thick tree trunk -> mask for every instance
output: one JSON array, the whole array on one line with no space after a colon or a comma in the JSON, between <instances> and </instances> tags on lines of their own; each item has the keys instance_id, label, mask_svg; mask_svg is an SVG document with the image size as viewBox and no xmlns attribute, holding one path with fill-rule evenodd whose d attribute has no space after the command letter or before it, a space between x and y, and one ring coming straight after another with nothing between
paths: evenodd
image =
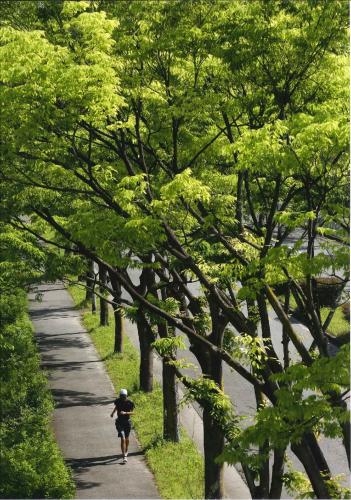
<instances>
[{"instance_id":1,"label":"thick tree trunk","mask_svg":"<svg viewBox=\"0 0 351 500\"><path fill-rule=\"evenodd\" d=\"M350 422L345 422L341 424L342 428L343 436L343 445L344 445L348 461L349 468L351 467L350 456L350 444L351 440L350 431Z\"/></svg>"},{"instance_id":2,"label":"thick tree trunk","mask_svg":"<svg viewBox=\"0 0 351 500\"><path fill-rule=\"evenodd\" d=\"M95 284L95 264L93 260L89 258L88 265L88 271L86 281L87 282L86 299L87 301L91 301L91 308L92 314L96 314L96 305Z\"/></svg>"},{"instance_id":3,"label":"thick tree trunk","mask_svg":"<svg viewBox=\"0 0 351 500\"><path fill-rule=\"evenodd\" d=\"M93 297L94 291L93 293L94 281L94 262L90 259L88 262L88 269L86 277L86 301L91 301Z\"/></svg>"},{"instance_id":4,"label":"thick tree trunk","mask_svg":"<svg viewBox=\"0 0 351 500\"><path fill-rule=\"evenodd\" d=\"M220 499L224 497L223 476L223 464L216 463L216 459L223 451L225 442L223 433L210 414L210 410L205 401L200 403L203 408L203 422L204 444L205 480L205 499ZM202 345L197 343L191 344L190 349L195 355L200 364L203 373L213 380L222 388L222 361L214 354L210 352Z\"/></svg>"},{"instance_id":5,"label":"thick tree trunk","mask_svg":"<svg viewBox=\"0 0 351 500\"><path fill-rule=\"evenodd\" d=\"M303 465L311 483L315 494L316 494L317 498L326 499L331 499L323 473L318 465L316 460L315 455L312 451L306 439L303 439L301 443L297 444L296 443L291 445L291 449Z\"/></svg>"},{"instance_id":6,"label":"thick tree trunk","mask_svg":"<svg viewBox=\"0 0 351 500\"><path fill-rule=\"evenodd\" d=\"M340 425L342 431L343 437L342 441L344 446L348 462L349 467L350 469L350 446L351 442L350 431L350 422L349 420L346 422L341 422ZM342 396L332 393L330 395L333 402L333 406L341 407L346 413L348 408L346 402L340 397Z\"/></svg>"},{"instance_id":7,"label":"thick tree trunk","mask_svg":"<svg viewBox=\"0 0 351 500\"><path fill-rule=\"evenodd\" d=\"M216 463L216 458L223 452L225 443L224 434L213 418L210 413L210 408L204 403L203 412L204 451L205 471L205 499L220 499L224 497L223 472L225 467L220 463ZM222 374L222 360L214 354L204 350L202 357L198 358L203 372L216 382L221 389L223 387Z\"/></svg>"},{"instance_id":8,"label":"thick tree trunk","mask_svg":"<svg viewBox=\"0 0 351 500\"><path fill-rule=\"evenodd\" d=\"M163 358L162 369L162 377L163 399L163 435L164 439L174 442L179 442L180 438L179 431L179 422L178 397L177 382L174 367L166 363Z\"/></svg>"},{"instance_id":9,"label":"thick tree trunk","mask_svg":"<svg viewBox=\"0 0 351 500\"><path fill-rule=\"evenodd\" d=\"M261 466L259 472L259 484L256 489L256 497L254 498L259 498L264 499L269 498L270 474L270 468L269 459L266 459ZM259 447L259 453L263 455L267 453L269 448L269 444L268 439L263 445Z\"/></svg>"},{"instance_id":10,"label":"thick tree trunk","mask_svg":"<svg viewBox=\"0 0 351 500\"><path fill-rule=\"evenodd\" d=\"M283 347L284 368L286 369L289 367L290 363L289 342L289 336L285 326L283 325L282 341ZM288 283L287 289L285 294L284 305L284 311L288 316L290 304L290 283Z\"/></svg>"},{"instance_id":11,"label":"thick tree trunk","mask_svg":"<svg viewBox=\"0 0 351 500\"><path fill-rule=\"evenodd\" d=\"M96 304L96 297L95 293L93 293L92 298L92 304L91 308L92 314L96 314L97 307Z\"/></svg>"},{"instance_id":12,"label":"thick tree trunk","mask_svg":"<svg viewBox=\"0 0 351 500\"><path fill-rule=\"evenodd\" d=\"M269 497L270 473L269 458L266 458L262 464L259 470L259 484L256 488L255 498L259 498L263 499ZM260 408L264 403L264 397L261 391L255 388L255 393L257 408L258 412ZM259 448L259 454L263 456L268 455L269 451L269 442L267 439Z\"/></svg>"},{"instance_id":13,"label":"thick tree trunk","mask_svg":"<svg viewBox=\"0 0 351 500\"><path fill-rule=\"evenodd\" d=\"M122 306L121 298L122 296L122 288L120 284L117 279L113 275L109 273L110 280L113 291L113 299L114 321L115 326L114 331L114 353L123 353L124 328L124 319L121 308Z\"/></svg>"},{"instance_id":14,"label":"thick tree trunk","mask_svg":"<svg viewBox=\"0 0 351 500\"><path fill-rule=\"evenodd\" d=\"M107 326L109 323L108 307L108 303L101 296L100 299L100 326ZM107 273L106 269L102 266L99 266L99 280L101 284L100 289L100 294L102 295L106 292L103 285L105 285L107 281Z\"/></svg>"},{"instance_id":15,"label":"thick tree trunk","mask_svg":"<svg viewBox=\"0 0 351 500\"><path fill-rule=\"evenodd\" d=\"M210 413L209 408L205 407L203 411L204 446L205 468L205 499L220 499L224 497L223 482L223 464L219 464L215 462L216 458L224 451L224 437L221 430L216 423Z\"/></svg>"},{"instance_id":16,"label":"thick tree trunk","mask_svg":"<svg viewBox=\"0 0 351 500\"><path fill-rule=\"evenodd\" d=\"M256 492L256 487L254 479L255 477L255 472L251 469L245 463L241 462L241 464L245 477L248 488L253 499L255 498Z\"/></svg>"},{"instance_id":17,"label":"thick tree trunk","mask_svg":"<svg viewBox=\"0 0 351 500\"><path fill-rule=\"evenodd\" d=\"M224 465L215 461L223 451L225 442L224 433L211 415L209 406L205 402L203 409L204 454L205 466L205 499L220 499L224 497L224 490L223 479ZM193 344L191 350L197 353L197 358L199 362L203 373L205 374L217 384L219 388L223 389L223 383L222 362L221 358L201 345L197 346ZM222 347L224 330L227 323L224 317L222 317L215 301L210 300L209 303L212 320L212 331L208 339L219 347Z\"/></svg>"},{"instance_id":18,"label":"thick tree trunk","mask_svg":"<svg viewBox=\"0 0 351 500\"><path fill-rule=\"evenodd\" d=\"M115 324L114 333L114 352L117 353L122 353L123 351L124 329L124 320L123 316L121 312L120 306L119 306L115 304L113 305L114 313L114 326Z\"/></svg>"},{"instance_id":19,"label":"thick tree trunk","mask_svg":"<svg viewBox=\"0 0 351 500\"><path fill-rule=\"evenodd\" d=\"M178 443L180 439L179 426L178 390L177 379L175 372L174 367L166 363L164 359L162 359L162 379L163 401L163 439ZM172 334L172 330L168 328L166 324L163 323L158 325L158 333L161 338L166 338ZM163 289L162 300L166 300L166 293Z\"/></svg>"},{"instance_id":20,"label":"thick tree trunk","mask_svg":"<svg viewBox=\"0 0 351 500\"><path fill-rule=\"evenodd\" d=\"M270 491L269 496L270 499L280 499L281 497L283 484L284 464L285 449L274 449L274 461L272 469L272 475Z\"/></svg>"},{"instance_id":21,"label":"thick tree trunk","mask_svg":"<svg viewBox=\"0 0 351 500\"><path fill-rule=\"evenodd\" d=\"M140 349L140 362L139 379L140 389L145 392L152 392L153 388L153 348L151 345L154 340L150 327L141 311L139 309L137 317L137 325Z\"/></svg>"}]
</instances>

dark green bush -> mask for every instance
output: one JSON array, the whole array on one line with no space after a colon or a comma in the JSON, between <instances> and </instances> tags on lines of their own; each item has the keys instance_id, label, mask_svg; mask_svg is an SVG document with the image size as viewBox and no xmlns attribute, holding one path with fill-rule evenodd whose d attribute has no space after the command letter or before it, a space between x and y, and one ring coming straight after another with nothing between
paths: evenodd
<instances>
[{"instance_id":1,"label":"dark green bush","mask_svg":"<svg viewBox=\"0 0 351 500\"><path fill-rule=\"evenodd\" d=\"M319 303L320 307L335 307L339 298L341 292L343 288L343 282L339 279L335 277L317 277L316 280L317 292L317 296ZM300 283L302 289L306 292L306 285L303 281L302 283Z\"/></svg>"},{"instance_id":2,"label":"dark green bush","mask_svg":"<svg viewBox=\"0 0 351 500\"><path fill-rule=\"evenodd\" d=\"M31 324L26 314L25 293L16 291L12 296L2 295L0 302L1 309L0 328L0 386L1 396L0 451L1 455L0 466L0 498L72 498L74 494L74 486L69 469L66 466L50 428L50 420L53 407L52 399L47 387L47 380L40 368L39 358L33 336Z\"/></svg>"},{"instance_id":3,"label":"dark green bush","mask_svg":"<svg viewBox=\"0 0 351 500\"><path fill-rule=\"evenodd\" d=\"M288 282L283 282L279 283L272 285L273 291L274 291L276 295L280 296L285 295L288 289Z\"/></svg>"},{"instance_id":4,"label":"dark green bush","mask_svg":"<svg viewBox=\"0 0 351 500\"><path fill-rule=\"evenodd\" d=\"M343 288L343 281L338 278L334 277L319 277L315 279L316 285L316 291L317 297L320 307L335 307ZM288 288L288 282L284 282L273 285L273 289L277 295L283 295L287 292ZM299 284L304 292L306 293L306 282L302 281Z\"/></svg>"}]
</instances>

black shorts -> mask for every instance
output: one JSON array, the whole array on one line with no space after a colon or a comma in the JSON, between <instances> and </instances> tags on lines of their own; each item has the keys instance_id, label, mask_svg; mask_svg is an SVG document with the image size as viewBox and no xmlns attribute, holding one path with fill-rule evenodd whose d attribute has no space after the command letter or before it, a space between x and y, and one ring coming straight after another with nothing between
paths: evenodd
<instances>
[{"instance_id":1,"label":"black shorts","mask_svg":"<svg viewBox=\"0 0 351 500\"><path fill-rule=\"evenodd\" d=\"M117 420L115 422L116 429L118 433L118 437L124 438L128 438L129 437L132 426L131 425L131 421L123 422L122 423Z\"/></svg>"}]
</instances>

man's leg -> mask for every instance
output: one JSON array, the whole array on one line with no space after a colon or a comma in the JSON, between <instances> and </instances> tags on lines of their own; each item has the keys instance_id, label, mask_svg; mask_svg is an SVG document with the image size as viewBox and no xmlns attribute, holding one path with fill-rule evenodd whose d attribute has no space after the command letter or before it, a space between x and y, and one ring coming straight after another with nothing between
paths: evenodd
<instances>
[{"instance_id":1,"label":"man's leg","mask_svg":"<svg viewBox=\"0 0 351 500\"><path fill-rule=\"evenodd\" d=\"M125 452L126 456L128 454L129 438L130 437L126 437L125 442Z\"/></svg>"},{"instance_id":2,"label":"man's leg","mask_svg":"<svg viewBox=\"0 0 351 500\"><path fill-rule=\"evenodd\" d=\"M131 425L129 421L125 429L125 454L127 457L128 453L129 441L129 437L131 429Z\"/></svg>"},{"instance_id":3,"label":"man's leg","mask_svg":"<svg viewBox=\"0 0 351 500\"><path fill-rule=\"evenodd\" d=\"M121 437L121 447L122 455L125 456L126 445L126 441L124 437Z\"/></svg>"}]
</instances>

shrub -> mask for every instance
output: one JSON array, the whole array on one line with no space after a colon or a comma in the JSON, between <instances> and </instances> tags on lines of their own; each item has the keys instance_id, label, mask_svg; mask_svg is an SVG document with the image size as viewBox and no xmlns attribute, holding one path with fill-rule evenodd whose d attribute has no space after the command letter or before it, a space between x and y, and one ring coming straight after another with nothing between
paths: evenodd
<instances>
[{"instance_id":1,"label":"shrub","mask_svg":"<svg viewBox=\"0 0 351 500\"><path fill-rule=\"evenodd\" d=\"M336 277L317 277L316 280L317 294L317 298L319 302L320 307L335 307L343 288L343 281ZM306 291L306 283L304 282L299 284L305 293Z\"/></svg>"},{"instance_id":2,"label":"shrub","mask_svg":"<svg viewBox=\"0 0 351 500\"><path fill-rule=\"evenodd\" d=\"M26 312L26 301L24 292L16 291L12 296L2 295L1 300L2 312L0 326L0 372L1 394L0 450L1 454L0 469L0 498L72 498L74 494L74 486L69 469L66 466L50 429L50 418L53 407L52 399L47 387L47 380L40 368L40 362L33 336L32 327Z\"/></svg>"},{"instance_id":3,"label":"shrub","mask_svg":"<svg viewBox=\"0 0 351 500\"><path fill-rule=\"evenodd\" d=\"M319 277L315 279L316 284L316 288L317 298L319 302L320 307L335 307L341 293L343 289L343 281L336 277ZM284 282L273 285L273 289L277 295L283 295L287 292L288 286L288 282ZM304 292L306 294L306 282L302 280L299 284Z\"/></svg>"}]
</instances>

